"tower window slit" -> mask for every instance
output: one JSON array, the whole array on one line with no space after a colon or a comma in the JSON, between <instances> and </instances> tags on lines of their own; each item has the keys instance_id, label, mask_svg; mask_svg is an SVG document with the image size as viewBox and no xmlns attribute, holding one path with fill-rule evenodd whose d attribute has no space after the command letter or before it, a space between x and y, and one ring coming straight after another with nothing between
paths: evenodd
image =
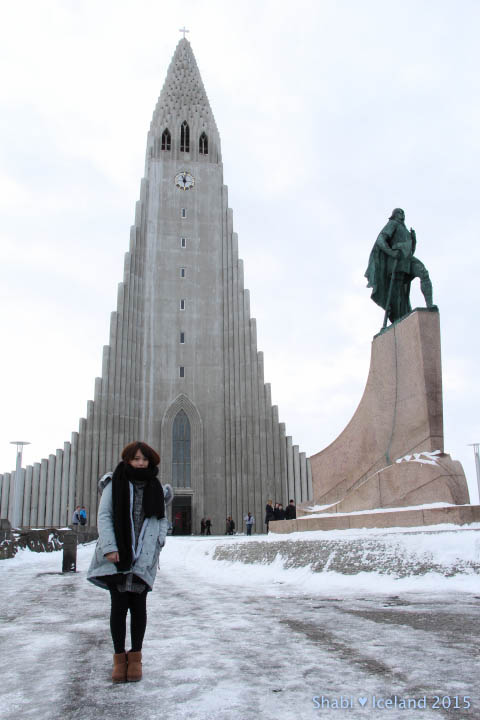
<instances>
[{"instance_id":1,"label":"tower window slit","mask_svg":"<svg viewBox=\"0 0 480 720\"><path fill-rule=\"evenodd\" d=\"M162 151L170 151L171 149L171 136L170 132L167 127L163 132L162 134L161 147Z\"/></svg>"},{"instance_id":2,"label":"tower window slit","mask_svg":"<svg viewBox=\"0 0 480 720\"><path fill-rule=\"evenodd\" d=\"M179 369L179 376L180 378L184 378L185 376L185 368L184 366L180 366Z\"/></svg>"},{"instance_id":3,"label":"tower window slit","mask_svg":"<svg viewBox=\"0 0 480 720\"><path fill-rule=\"evenodd\" d=\"M185 120L181 126L180 152L190 152L189 145L189 128L188 124Z\"/></svg>"},{"instance_id":4,"label":"tower window slit","mask_svg":"<svg viewBox=\"0 0 480 720\"><path fill-rule=\"evenodd\" d=\"M181 248L186 248L186 239L187 238L183 237L181 239Z\"/></svg>"},{"instance_id":5,"label":"tower window slit","mask_svg":"<svg viewBox=\"0 0 480 720\"><path fill-rule=\"evenodd\" d=\"M180 276L183 280L184 279L186 275L185 274L185 268L181 267L183 268L180 268Z\"/></svg>"},{"instance_id":6,"label":"tower window slit","mask_svg":"<svg viewBox=\"0 0 480 720\"><path fill-rule=\"evenodd\" d=\"M184 344L185 342L185 332L181 331L180 334L180 344Z\"/></svg>"},{"instance_id":7,"label":"tower window slit","mask_svg":"<svg viewBox=\"0 0 480 720\"><path fill-rule=\"evenodd\" d=\"M180 310L185 310L185 299L181 299L180 302Z\"/></svg>"},{"instance_id":8,"label":"tower window slit","mask_svg":"<svg viewBox=\"0 0 480 720\"><path fill-rule=\"evenodd\" d=\"M199 153L204 155L208 154L208 138L205 132L201 132L203 133L200 135L199 144Z\"/></svg>"}]
</instances>

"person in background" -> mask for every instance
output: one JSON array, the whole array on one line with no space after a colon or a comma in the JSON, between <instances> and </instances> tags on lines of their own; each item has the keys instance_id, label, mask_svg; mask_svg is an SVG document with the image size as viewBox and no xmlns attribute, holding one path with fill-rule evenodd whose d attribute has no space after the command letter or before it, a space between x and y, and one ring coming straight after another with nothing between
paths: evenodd
<instances>
[{"instance_id":1,"label":"person in background","mask_svg":"<svg viewBox=\"0 0 480 720\"><path fill-rule=\"evenodd\" d=\"M290 499L289 503L285 510L285 519L295 519L296 517L296 508L295 503L293 499Z\"/></svg>"},{"instance_id":2,"label":"person in background","mask_svg":"<svg viewBox=\"0 0 480 720\"><path fill-rule=\"evenodd\" d=\"M142 645L147 623L146 602L148 592L152 589L156 576L159 554L165 542L168 525L165 507L167 495L173 498L173 492L170 486L163 487L157 477L160 458L156 451L145 443L136 441L129 444L123 449L120 462L104 486L98 510L98 540L86 579L94 584L109 591L111 599L110 627L114 648L112 679L115 683L140 680L142 676ZM130 610L132 650L125 652L126 618Z\"/></svg>"},{"instance_id":3,"label":"person in background","mask_svg":"<svg viewBox=\"0 0 480 720\"><path fill-rule=\"evenodd\" d=\"M81 525L86 525L87 523L87 514L85 506L82 506L79 512L79 520Z\"/></svg>"},{"instance_id":4,"label":"person in background","mask_svg":"<svg viewBox=\"0 0 480 720\"><path fill-rule=\"evenodd\" d=\"M275 520L284 520L285 518L285 511L283 508L283 504L281 503L277 503L277 507L275 513Z\"/></svg>"},{"instance_id":5,"label":"person in background","mask_svg":"<svg viewBox=\"0 0 480 720\"><path fill-rule=\"evenodd\" d=\"M206 530L206 535L211 535L211 530L212 524L210 518L207 518L205 522Z\"/></svg>"},{"instance_id":6,"label":"person in background","mask_svg":"<svg viewBox=\"0 0 480 720\"><path fill-rule=\"evenodd\" d=\"M205 518L202 518L201 521L201 535L205 535L206 525L206 523Z\"/></svg>"},{"instance_id":7,"label":"person in background","mask_svg":"<svg viewBox=\"0 0 480 720\"><path fill-rule=\"evenodd\" d=\"M268 535L269 527L269 522L275 519L274 515L274 511L273 507L272 500L268 500L266 505L265 512L265 521L267 532Z\"/></svg>"},{"instance_id":8,"label":"person in background","mask_svg":"<svg viewBox=\"0 0 480 720\"><path fill-rule=\"evenodd\" d=\"M230 519L229 530L228 534L230 535L234 535L235 533L235 523L232 517L230 516L229 515Z\"/></svg>"},{"instance_id":9,"label":"person in background","mask_svg":"<svg viewBox=\"0 0 480 720\"><path fill-rule=\"evenodd\" d=\"M72 525L76 526L80 524L80 506L77 506L74 511L72 517Z\"/></svg>"},{"instance_id":10,"label":"person in background","mask_svg":"<svg viewBox=\"0 0 480 720\"><path fill-rule=\"evenodd\" d=\"M252 532L252 528L255 521L250 511L249 511L245 518L244 518L246 526L247 536L250 536Z\"/></svg>"}]
</instances>

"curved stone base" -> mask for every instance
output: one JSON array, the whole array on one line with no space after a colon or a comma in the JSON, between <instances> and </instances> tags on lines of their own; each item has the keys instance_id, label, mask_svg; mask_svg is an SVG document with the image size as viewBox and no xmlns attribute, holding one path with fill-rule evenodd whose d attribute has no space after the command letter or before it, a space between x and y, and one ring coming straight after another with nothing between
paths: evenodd
<instances>
[{"instance_id":1,"label":"curved stone base","mask_svg":"<svg viewBox=\"0 0 480 720\"><path fill-rule=\"evenodd\" d=\"M297 519L272 522L269 525L269 532L275 533L286 534L302 531L363 529L361 528L389 528L418 527L444 524L467 525L480 522L480 505L452 505L443 507L414 507L402 509L397 508L388 510L367 512L321 514L310 517L301 517Z\"/></svg>"},{"instance_id":2,"label":"curved stone base","mask_svg":"<svg viewBox=\"0 0 480 720\"><path fill-rule=\"evenodd\" d=\"M323 451L311 457L313 488L313 504L324 506L323 512L349 512L377 508L398 507L440 502L464 504L469 502L468 488L462 466L443 452L443 418L439 312L431 309L416 309L409 315L391 326L373 339L369 377L362 399L354 416L340 436Z\"/></svg>"}]
</instances>

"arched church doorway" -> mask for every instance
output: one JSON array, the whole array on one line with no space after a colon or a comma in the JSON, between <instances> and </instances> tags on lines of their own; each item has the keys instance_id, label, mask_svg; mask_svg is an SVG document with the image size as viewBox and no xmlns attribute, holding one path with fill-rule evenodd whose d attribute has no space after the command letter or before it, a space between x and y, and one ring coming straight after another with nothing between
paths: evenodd
<instances>
[{"instance_id":1,"label":"arched church doorway","mask_svg":"<svg viewBox=\"0 0 480 720\"><path fill-rule=\"evenodd\" d=\"M192 532L192 499L191 495L178 495L174 497L172 505L172 535L190 535Z\"/></svg>"}]
</instances>

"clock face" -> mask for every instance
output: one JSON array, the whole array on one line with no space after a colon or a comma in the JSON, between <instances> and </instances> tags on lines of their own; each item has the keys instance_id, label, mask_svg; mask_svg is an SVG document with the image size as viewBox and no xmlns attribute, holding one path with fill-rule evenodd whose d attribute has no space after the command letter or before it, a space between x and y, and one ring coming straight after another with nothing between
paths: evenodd
<instances>
[{"instance_id":1,"label":"clock face","mask_svg":"<svg viewBox=\"0 0 480 720\"><path fill-rule=\"evenodd\" d=\"M178 188L183 190L187 190L193 187L195 183L195 179L188 171L183 171L178 173L175 177L175 183Z\"/></svg>"}]
</instances>

